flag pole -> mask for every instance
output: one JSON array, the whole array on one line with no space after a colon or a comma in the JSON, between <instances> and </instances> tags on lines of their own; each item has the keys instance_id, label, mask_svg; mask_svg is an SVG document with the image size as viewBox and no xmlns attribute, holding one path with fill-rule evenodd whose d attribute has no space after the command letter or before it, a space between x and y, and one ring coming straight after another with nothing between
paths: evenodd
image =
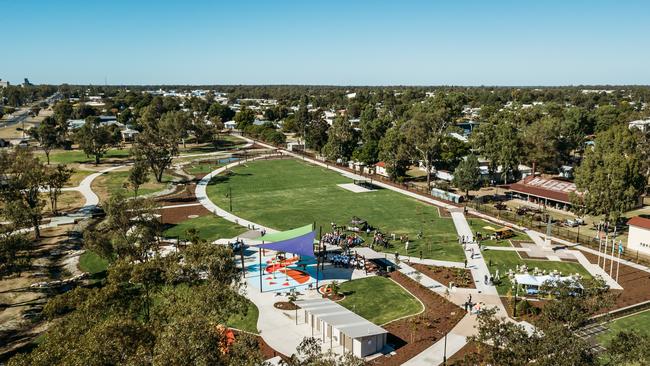
<instances>
[{"instance_id":1,"label":"flag pole","mask_svg":"<svg viewBox=\"0 0 650 366\"><path fill-rule=\"evenodd\" d=\"M601 224L603 223L599 223L598 226L597 234L597 238L599 243L598 256L598 265L600 268L601 262L601 254L602 246L601 229Z\"/></svg>"},{"instance_id":2,"label":"flag pole","mask_svg":"<svg viewBox=\"0 0 650 366\"><path fill-rule=\"evenodd\" d=\"M614 250L616 246L615 237L616 239L616 223L615 226L612 241L612 252L611 254L612 256L610 264L610 276L614 275L613 274L613 266L615 254Z\"/></svg>"},{"instance_id":3,"label":"flag pole","mask_svg":"<svg viewBox=\"0 0 650 366\"><path fill-rule=\"evenodd\" d=\"M605 240L603 254L603 269L606 273L606 263L607 257L606 259L607 247L609 238L608 227L606 227L605 230Z\"/></svg>"},{"instance_id":4,"label":"flag pole","mask_svg":"<svg viewBox=\"0 0 650 366\"><path fill-rule=\"evenodd\" d=\"M619 261L618 259L617 266L616 277L615 281L618 283L619 274L620 268L620 260L623 249L622 245L622 241L619 240L618 257Z\"/></svg>"}]
</instances>

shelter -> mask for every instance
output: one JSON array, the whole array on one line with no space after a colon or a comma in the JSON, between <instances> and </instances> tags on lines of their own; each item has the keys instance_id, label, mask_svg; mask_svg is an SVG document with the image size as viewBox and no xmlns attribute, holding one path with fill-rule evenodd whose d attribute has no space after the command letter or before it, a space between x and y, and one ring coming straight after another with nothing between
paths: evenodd
<instances>
[{"instance_id":1,"label":"shelter","mask_svg":"<svg viewBox=\"0 0 650 366\"><path fill-rule=\"evenodd\" d=\"M256 240L261 240L265 242L276 242L294 238L301 236L313 231L313 225L309 224L302 227L297 228L280 232L266 234L255 239Z\"/></svg>"},{"instance_id":2,"label":"shelter","mask_svg":"<svg viewBox=\"0 0 650 366\"><path fill-rule=\"evenodd\" d=\"M296 254L309 257L315 257L314 250L315 231L311 231L305 234L288 239L264 244L257 245L258 248L267 249L282 252Z\"/></svg>"},{"instance_id":3,"label":"shelter","mask_svg":"<svg viewBox=\"0 0 650 366\"><path fill-rule=\"evenodd\" d=\"M364 357L377 353L385 346L388 332L380 327L340 305L328 299L310 299L294 301L304 313L305 322L311 326L313 336L319 334L324 343L329 340L330 348L341 346L345 350L358 357Z\"/></svg>"},{"instance_id":4,"label":"shelter","mask_svg":"<svg viewBox=\"0 0 650 366\"><path fill-rule=\"evenodd\" d=\"M528 274L515 274L515 280L518 285L524 286L528 294L537 294L539 290L544 284L548 285L552 285L559 282L571 281L572 282L576 280L570 276L562 277L555 275L548 275L536 276ZM579 283L575 285L579 288Z\"/></svg>"}]
</instances>

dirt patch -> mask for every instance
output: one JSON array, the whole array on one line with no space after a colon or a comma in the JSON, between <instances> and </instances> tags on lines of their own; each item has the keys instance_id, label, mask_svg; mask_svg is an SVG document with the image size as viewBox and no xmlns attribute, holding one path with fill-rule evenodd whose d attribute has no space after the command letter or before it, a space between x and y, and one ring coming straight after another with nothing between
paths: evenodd
<instances>
[{"instance_id":1,"label":"dirt patch","mask_svg":"<svg viewBox=\"0 0 650 366\"><path fill-rule=\"evenodd\" d=\"M438 208L439 214L440 217L449 218L451 218L451 214L449 210L445 208Z\"/></svg>"},{"instance_id":2,"label":"dirt patch","mask_svg":"<svg viewBox=\"0 0 650 366\"><path fill-rule=\"evenodd\" d=\"M471 361L473 361L475 356L479 351L479 347L486 347L476 342L468 342L458 351L455 354L448 358L447 363L450 365L461 365L472 364Z\"/></svg>"},{"instance_id":3,"label":"dirt patch","mask_svg":"<svg viewBox=\"0 0 650 366\"><path fill-rule=\"evenodd\" d=\"M254 337L257 341L259 349L262 355L265 360L271 358L278 356L286 360L289 358L285 355L280 353L275 350L265 342L261 336L248 333L246 333ZM236 338L240 331L232 330Z\"/></svg>"},{"instance_id":4,"label":"dirt patch","mask_svg":"<svg viewBox=\"0 0 650 366\"><path fill-rule=\"evenodd\" d=\"M161 207L182 205L189 204L197 204L192 206L167 208L159 210L161 217L161 222L164 224L176 224L186 220L192 216L205 216L211 214L208 210L201 205L199 205L194 193L196 185L194 182L186 185L178 186L176 191L166 196L160 197L156 200Z\"/></svg>"},{"instance_id":5,"label":"dirt patch","mask_svg":"<svg viewBox=\"0 0 650 366\"><path fill-rule=\"evenodd\" d=\"M433 266L421 264L412 264L413 267L423 274L448 287L452 281L456 287L471 288L476 288L470 269L444 267L438 266Z\"/></svg>"},{"instance_id":6,"label":"dirt patch","mask_svg":"<svg viewBox=\"0 0 650 366\"><path fill-rule=\"evenodd\" d=\"M614 307L616 309L650 300L650 273L628 266L624 264L620 264L620 269L618 281L623 288L623 291L615 291L618 295ZM591 263L598 264L598 257L595 255L584 251L582 252ZM616 270L617 264L615 261L614 266L614 277L616 277ZM609 272L609 261L607 261L606 267Z\"/></svg>"},{"instance_id":7,"label":"dirt patch","mask_svg":"<svg viewBox=\"0 0 650 366\"><path fill-rule=\"evenodd\" d=\"M401 365L438 341L458 323L464 315L462 309L425 287L417 283L399 272L394 272L390 274L391 279L404 287L420 300L425 306L423 313L408 318L395 321L383 326L389 333L387 343L392 344L395 348L396 355L388 357L384 355L373 360L368 364L377 365Z\"/></svg>"},{"instance_id":8,"label":"dirt patch","mask_svg":"<svg viewBox=\"0 0 650 366\"><path fill-rule=\"evenodd\" d=\"M0 345L0 360L6 352L11 352L30 343L44 328L45 322L40 319L40 312L47 299L71 288L67 287L31 287L32 284L68 278L77 272L70 272L69 255L79 249L79 245L68 239L67 231L74 227L67 225L60 227L43 229L41 241L33 243L33 248L30 254L32 259L31 264L22 269L21 273L3 279L0 283L0 304L4 305L0 309L0 337L3 341Z\"/></svg>"},{"instance_id":9,"label":"dirt patch","mask_svg":"<svg viewBox=\"0 0 650 366\"><path fill-rule=\"evenodd\" d=\"M274 307L281 310L296 310L300 308L300 307L292 302L288 302L283 301L279 302L274 303Z\"/></svg>"}]
</instances>

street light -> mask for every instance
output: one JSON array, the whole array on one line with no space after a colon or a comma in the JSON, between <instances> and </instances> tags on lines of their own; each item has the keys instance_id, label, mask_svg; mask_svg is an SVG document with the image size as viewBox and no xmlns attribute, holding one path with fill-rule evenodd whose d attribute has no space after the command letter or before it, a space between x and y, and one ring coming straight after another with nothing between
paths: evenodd
<instances>
[{"instance_id":1,"label":"street light","mask_svg":"<svg viewBox=\"0 0 650 366\"><path fill-rule=\"evenodd\" d=\"M447 338L448 332L445 332L444 335L444 342L443 365L447 366L447 355L446 351L447 347ZM441 331L437 331L438 334L442 335L442 333Z\"/></svg>"},{"instance_id":2,"label":"street light","mask_svg":"<svg viewBox=\"0 0 650 366\"><path fill-rule=\"evenodd\" d=\"M516 310L518 291L518 284L516 278L514 281L515 293L514 302L513 313L513 317L516 318Z\"/></svg>"}]
</instances>

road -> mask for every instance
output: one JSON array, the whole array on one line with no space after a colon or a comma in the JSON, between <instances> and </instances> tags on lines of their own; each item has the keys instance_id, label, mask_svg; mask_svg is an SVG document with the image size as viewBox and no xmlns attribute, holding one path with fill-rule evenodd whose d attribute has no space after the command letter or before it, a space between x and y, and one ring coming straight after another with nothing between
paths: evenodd
<instances>
[{"instance_id":1,"label":"road","mask_svg":"<svg viewBox=\"0 0 650 366\"><path fill-rule=\"evenodd\" d=\"M34 102L27 106L22 107L18 109L12 114L12 118L10 118L0 123L0 128L9 127L17 124L22 122L29 117L31 107L39 105L43 101L51 105L56 100L60 99L61 95L57 92L44 100L41 100Z\"/></svg>"}]
</instances>

